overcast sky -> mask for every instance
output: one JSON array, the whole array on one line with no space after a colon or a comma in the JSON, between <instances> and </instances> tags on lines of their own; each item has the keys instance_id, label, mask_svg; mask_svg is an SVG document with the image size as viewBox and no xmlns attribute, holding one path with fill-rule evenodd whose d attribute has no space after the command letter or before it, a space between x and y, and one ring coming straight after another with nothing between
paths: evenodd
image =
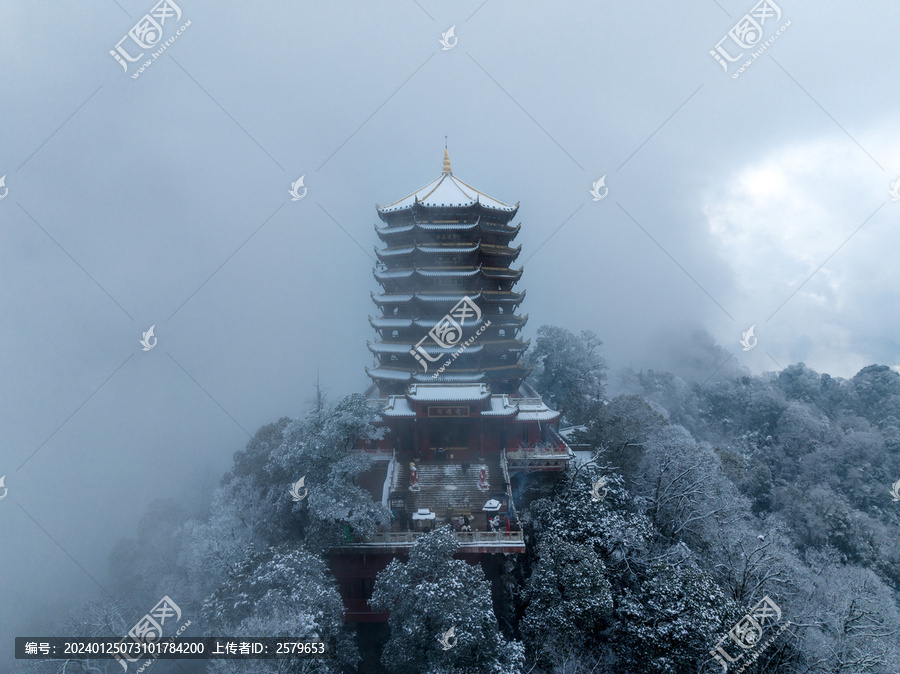
<instances>
[{"instance_id":1,"label":"overcast sky","mask_svg":"<svg viewBox=\"0 0 900 674\"><path fill-rule=\"evenodd\" d=\"M889 191L900 175L896 38L900 24L894 3L783 2L762 12L762 41L743 51L728 34L755 5L749 1L523 3L499 0L467 2L177 2L181 13L162 24L163 40L175 39L136 79L132 76L158 45L124 71L110 53L155 1L33 2L8 0L0 5L0 197L0 471L9 490L0 507L0 669L9 664L14 636L48 631L67 609L102 591L112 544L130 534L153 498L185 495L208 465L219 475L259 425L303 411L318 371L332 398L366 388L370 326L375 207L398 199L438 176L447 135L454 175L519 209L528 338L544 323L597 332L611 367L667 368L698 381L741 366L759 374L799 362L844 378L873 362L898 367L898 211ZM709 53L718 46L736 60L726 71ZM158 345L145 352L138 340L152 324ZM757 346L746 352L738 341L752 324ZM603 175L608 194L595 202L589 189ZM306 194L293 202L288 189L303 175ZM737 79L738 65L774 37ZM132 57L141 52L129 38L120 44Z\"/></svg>"}]
</instances>

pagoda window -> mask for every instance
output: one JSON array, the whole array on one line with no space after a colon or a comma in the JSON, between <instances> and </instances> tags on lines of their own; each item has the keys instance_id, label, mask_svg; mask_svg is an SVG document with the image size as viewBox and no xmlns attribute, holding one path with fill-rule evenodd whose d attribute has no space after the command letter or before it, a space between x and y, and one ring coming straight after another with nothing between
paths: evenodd
<instances>
[{"instance_id":1,"label":"pagoda window","mask_svg":"<svg viewBox=\"0 0 900 674\"><path fill-rule=\"evenodd\" d=\"M393 309L393 314L396 315L398 314L398 307L395 306Z\"/></svg>"},{"instance_id":2,"label":"pagoda window","mask_svg":"<svg viewBox=\"0 0 900 674\"><path fill-rule=\"evenodd\" d=\"M397 330L393 330L392 333L392 338L397 338L399 337L399 333Z\"/></svg>"},{"instance_id":3,"label":"pagoda window","mask_svg":"<svg viewBox=\"0 0 900 674\"><path fill-rule=\"evenodd\" d=\"M506 333L504 329L500 329L498 332L498 336L501 337L505 337L506 335Z\"/></svg>"},{"instance_id":4,"label":"pagoda window","mask_svg":"<svg viewBox=\"0 0 900 674\"><path fill-rule=\"evenodd\" d=\"M398 361L398 357L395 355L391 355L389 360L392 362L396 362Z\"/></svg>"},{"instance_id":5,"label":"pagoda window","mask_svg":"<svg viewBox=\"0 0 900 674\"><path fill-rule=\"evenodd\" d=\"M504 313L504 309L501 305L501 307L498 307L498 313L502 315ZM395 312L396 314L396 309Z\"/></svg>"}]
</instances>

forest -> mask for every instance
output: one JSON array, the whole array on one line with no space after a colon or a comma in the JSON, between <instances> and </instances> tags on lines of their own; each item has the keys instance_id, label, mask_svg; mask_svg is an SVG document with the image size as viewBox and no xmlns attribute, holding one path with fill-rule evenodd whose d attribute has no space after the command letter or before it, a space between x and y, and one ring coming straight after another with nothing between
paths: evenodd
<instances>
[{"instance_id":1,"label":"forest","mask_svg":"<svg viewBox=\"0 0 900 674\"><path fill-rule=\"evenodd\" d=\"M543 325L530 352L531 384L563 414L564 433L579 457L558 480L525 482L517 492L528 553L505 556L493 587L481 568L454 558L455 540L445 527L416 540L407 559L396 559L377 577L370 605L391 615L384 630L360 630L342 620L342 601L328 565L328 552L349 531L363 538L389 523L391 513L354 482L372 459L351 450L359 439L377 434L369 401L357 393L330 404L321 391L304 414L261 426L219 482L189 499L154 501L130 538L119 541L110 554L111 595L95 598L53 629L61 635L122 637L141 614L165 596L175 599L191 623L184 636L227 635L313 637L334 640L336 657L324 659L169 661L150 662L154 670L224 674L281 672L498 673L672 674L706 672L813 674L900 673L900 499L890 493L900 478L900 374L886 366L870 365L848 380L813 371L802 363L757 377L740 371L705 382L687 382L668 372L625 370L610 374L596 334ZM115 660L34 661L20 665L19 672L122 672ZM299 474L316 487L297 503L287 489ZM456 640L453 649L443 648L438 638L452 624Z\"/></svg>"}]
</instances>

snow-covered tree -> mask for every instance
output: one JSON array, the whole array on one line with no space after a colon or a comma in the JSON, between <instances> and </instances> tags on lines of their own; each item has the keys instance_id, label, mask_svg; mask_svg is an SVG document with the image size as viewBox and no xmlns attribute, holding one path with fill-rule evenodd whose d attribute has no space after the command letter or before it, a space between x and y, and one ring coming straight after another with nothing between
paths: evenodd
<instances>
[{"instance_id":1,"label":"snow-covered tree","mask_svg":"<svg viewBox=\"0 0 900 674\"><path fill-rule=\"evenodd\" d=\"M343 621L343 606L336 582L331 578L323 559L300 546L282 545L257 552L251 547L242 561L229 575L228 579L205 601L202 612L207 627L217 633L238 636L288 636L292 638L334 640L336 659L299 659L291 663L290 672L339 672L344 666L356 666L359 658L354 639ZM279 672L285 670L285 662L277 660L212 660L209 670L218 674Z\"/></svg>"},{"instance_id":2,"label":"snow-covered tree","mask_svg":"<svg viewBox=\"0 0 900 674\"><path fill-rule=\"evenodd\" d=\"M416 539L406 563L395 559L377 577L370 605L377 611L389 611L390 638L384 648L382 662L389 671L396 674L438 674L454 672L460 674L511 674L519 671L523 663L523 648L518 642L506 640L500 632L491 602L491 587L480 568L453 558L458 543L448 526Z\"/></svg>"},{"instance_id":3,"label":"snow-covered tree","mask_svg":"<svg viewBox=\"0 0 900 674\"><path fill-rule=\"evenodd\" d=\"M297 527L309 545L322 551L343 541L348 525L353 535L364 537L374 534L378 527L390 523L390 512L379 502L374 502L370 493L355 484L355 477L370 467L373 459L364 453L351 451L360 439L377 438L381 432L373 426L373 412L364 395L354 394L343 399L336 406L320 411L315 410L302 419L287 424L283 432L283 441L271 454L265 467L270 487L276 491L276 500L273 506L282 518L288 518L292 526ZM294 502L288 490L291 484L303 477L307 496L299 502Z\"/></svg>"},{"instance_id":4,"label":"snow-covered tree","mask_svg":"<svg viewBox=\"0 0 900 674\"><path fill-rule=\"evenodd\" d=\"M577 336L566 328L544 325L538 329L536 343L527 361L534 367L533 383L540 393L553 405L560 409L569 423L580 424L586 418L591 407L604 397L607 364L599 352L602 342L592 331L583 331Z\"/></svg>"},{"instance_id":5,"label":"snow-covered tree","mask_svg":"<svg viewBox=\"0 0 900 674\"><path fill-rule=\"evenodd\" d=\"M533 569L523 594L527 605L526 614L520 628L527 641L538 646L537 660L552 663L577 656L581 652L591 650L596 643L598 635L609 627L612 621L613 601L610 583L607 577L605 564L589 543L571 543L555 537L551 537L541 543Z\"/></svg>"}]
</instances>

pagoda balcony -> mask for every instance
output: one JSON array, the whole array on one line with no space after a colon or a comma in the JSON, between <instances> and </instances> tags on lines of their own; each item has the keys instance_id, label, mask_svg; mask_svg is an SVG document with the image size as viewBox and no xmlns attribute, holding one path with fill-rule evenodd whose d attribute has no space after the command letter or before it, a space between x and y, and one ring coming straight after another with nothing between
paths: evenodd
<instances>
[{"instance_id":1,"label":"pagoda balcony","mask_svg":"<svg viewBox=\"0 0 900 674\"><path fill-rule=\"evenodd\" d=\"M458 553L525 553L524 532L520 531L491 531L454 532L459 548ZM362 541L344 542L337 550L363 553L392 552L408 551L417 538L426 533L418 531L378 533Z\"/></svg>"}]
</instances>

